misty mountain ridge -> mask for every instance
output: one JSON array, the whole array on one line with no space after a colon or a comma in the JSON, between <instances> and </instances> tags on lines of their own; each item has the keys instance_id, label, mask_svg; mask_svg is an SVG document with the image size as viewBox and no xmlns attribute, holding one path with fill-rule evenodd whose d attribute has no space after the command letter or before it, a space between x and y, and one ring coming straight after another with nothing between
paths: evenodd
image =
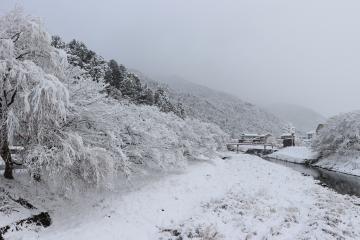
<instances>
[{"instance_id":1,"label":"misty mountain ridge","mask_svg":"<svg viewBox=\"0 0 360 240\"><path fill-rule=\"evenodd\" d=\"M282 119L292 124L296 129L299 133L304 133L315 130L318 124L326 122L326 118L319 113L309 108L301 106L294 104L288 104L278 103L276 104L272 104L265 107L268 111Z\"/></svg>"},{"instance_id":2,"label":"misty mountain ridge","mask_svg":"<svg viewBox=\"0 0 360 240\"><path fill-rule=\"evenodd\" d=\"M287 123L274 115L259 107L251 103L246 102L230 94L214 90L208 87L193 83L176 76L156 78L159 80L154 80L145 75L140 72L136 71L136 73L143 82L150 88L155 89L159 87L165 89L171 99L181 103L187 116L200 119L203 121L214 123L220 126L226 132L235 138L244 133L270 133L277 136L285 132L288 128Z\"/></svg>"}]
</instances>

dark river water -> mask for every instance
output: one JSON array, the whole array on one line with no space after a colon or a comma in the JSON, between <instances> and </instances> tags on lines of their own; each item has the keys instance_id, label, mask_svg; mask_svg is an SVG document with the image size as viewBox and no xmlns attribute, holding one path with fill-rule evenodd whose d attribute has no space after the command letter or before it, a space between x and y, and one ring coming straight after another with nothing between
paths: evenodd
<instances>
[{"instance_id":1,"label":"dark river water","mask_svg":"<svg viewBox=\"0 0 360 240\"><path fill-rule=\"evenodd\" d=\"M341 194L356 195L354 196L360 197L360 177L344 174L315 167L313 167L301 164L297 164L283 161L264 157L265 160L273 162L277 164L283 165L293 169L299 172L303 173L303 175L309 175L321 182L321 185L334 189L337 192Z\"/></svg>"}]
</instances>

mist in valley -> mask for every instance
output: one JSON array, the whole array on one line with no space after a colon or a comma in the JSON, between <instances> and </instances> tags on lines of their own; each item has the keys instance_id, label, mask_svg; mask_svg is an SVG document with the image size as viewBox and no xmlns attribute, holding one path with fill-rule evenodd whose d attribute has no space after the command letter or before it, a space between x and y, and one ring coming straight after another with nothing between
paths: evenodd
<instances>
[{"instance_id":1,"label":"mist in valley","mask_svg":"<svg viewBox=\"0 0 360 240\"><path fill-rule=\"evenodd\" d=\"M74 1L18 0L17 4L21 5L30 13L42 18L51 33L61 35L65 40L80 39L97 52L109 59L113 58L129 67L140 71L155 79L171 79L173 76L229 93L249 102L266 107L273 104L295 104L312 109L326 117L360 108L358 94L360 71L358 67L360 52L359 44L360 34L358 26L360 5L357 1L340 2L333 0L307 1L266 0L216 1L210 0L186 1L144 0ZM11 0L1 0L1 12L11 10L16 3Z\"/></svg>"}]
</instances>

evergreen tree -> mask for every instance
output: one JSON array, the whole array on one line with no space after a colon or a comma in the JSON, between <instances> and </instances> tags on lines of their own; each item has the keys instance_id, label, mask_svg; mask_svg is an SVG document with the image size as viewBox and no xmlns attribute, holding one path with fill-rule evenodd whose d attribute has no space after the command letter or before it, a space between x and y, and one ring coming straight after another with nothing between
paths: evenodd
<instances>
[{"instance_id":1,"label":"evergreen tree","mask_svg":"<svg viewBox=\"0 0 360 240\"><path fill-rule=\"evenodd\" d=\"M88 70L88 66L95 56L95 52L92 51L88 49L84 43L77 41L74 39L68 44L67 45L67 52L71 55L68 60L72 64Z\"/></svg>"},{"instance_id":2,"label":"evergreen tree","mask_svg":"<svg viewBox=\"0 0 360 240\"><path fill-rule=\"evenodd\" d=\"M141 93L137 101L138 103L148 105L153 105L154 103L154 96L153 92L149 89L145 87L145 88Z\"/></svg>"},{"instance_id":3,"label":"evergreen tree","mask_svg":"<svg viewBox=\"0 0 360 240\"><path fill-rule=\"evenodd\" d=\"M54 35L56 36L52 36L52 38L51 45L56 48L61 49L65 49L66 45L66 43L62 40L60 36Z\"/></svg>"},{"instance_id":4,"label":"evergreen tree","mask_svg":"<svg viewBox=\"0 0 360 240\"><path fill-rule=\"evenodd\" d=\"M105 81L113 87L117 88L115 89L120 89L121 87L121 83L122 83L124 79L124 75L126 71L126 67L125 69L122 65L120 67L118 64L115 60L110 60L108 64L108 68L109 67L105 74Z\"/></svg>"},{"instance_id":5,"label":"evergreen tree","mask_svg":"<svg viewBox=\"0 0 360 240\"><path fill-rule=\"evenodd\" d=\"M124 96L136 101L140 96L143 90L143 87L139 78L134 74L133 73L129 73L125 79L122 82L120 86L120 90Z\"/></svg>"},{"instance_id":6,"label":"evergreen tree","mask_svg":"<svg viewBox=\"0 0 360 240\"><path fill-rule=\"evenodd\" d=\"M87 46L82 42L81 42L74 39L66 45L59 36L53 36L51 44L56 48L63 49L67 52L69 63L82 69L84 72L85 77L88 77L97 82L103 78L108 85L106 89L108 95L116 99L120 99L125 98L135 103L139 104L154 105L164 112L172 112L181 118L185 117L184 109L180 103L175 104L171 102L167 94L163 89L159 89L154 92L142 84L141 81L137 75L128 71L124 65L118 64L116 60L111 60L107 62L93 51L87 48Z\"/></svg>"}]
</instances>

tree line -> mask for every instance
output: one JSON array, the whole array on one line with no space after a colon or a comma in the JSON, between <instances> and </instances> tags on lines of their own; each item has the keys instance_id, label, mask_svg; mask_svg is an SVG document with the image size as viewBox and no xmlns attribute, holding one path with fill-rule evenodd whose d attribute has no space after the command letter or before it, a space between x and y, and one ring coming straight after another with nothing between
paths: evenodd
<instances>
[{"instance_id":1,"label":"tree line","mask_svg":"<svg viewBox=\"0 0 360 240\"><path fill-rule=\"evenodd\" d=\"M82 69L83 69L88 78L97 81L104 79L106 84L107 84L106 89L108 96L118 99L126 99L136 104L141 104L153 106L157 106L162 112L171 112L178 116L178 117L185 118L185 112L181 103L173 103L164 89L159 88L154 91L149 88L141 82L140 78L135 74L129 71L124 65L120 64L114 59L107 61L90 49L82 42L75 39L66 44L59 36L52 36L52 46L64 50L68 55L68 59L69 63Z\"/></svg>"}]
</instances>

